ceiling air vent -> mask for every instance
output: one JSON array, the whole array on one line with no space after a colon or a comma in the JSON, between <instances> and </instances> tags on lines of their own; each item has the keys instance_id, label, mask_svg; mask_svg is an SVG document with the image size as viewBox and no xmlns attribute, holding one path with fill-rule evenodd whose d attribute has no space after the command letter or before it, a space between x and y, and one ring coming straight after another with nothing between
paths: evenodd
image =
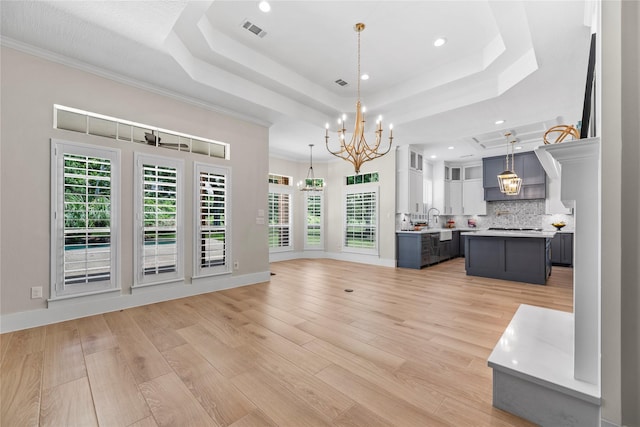
<instances>
[{"instance_id":1,"label":"ceiling air vent","mask_svg":"<svg viewBox=\"0 0 640 427\"><path fill-rule=\"evenodd\" d=\"M348 85L348 82L347 82L342 79L338 79L334 82L337 84L341 86L345 86Z\"/></svg>"},{"instance_id":2,"label":"ceiling air vent","mask_svg":"<svg viewBox=\"0 0 640 427\"><path fill-rule=\"evenodd\" d=\"M243 21L242 26L243 28L262 38L268 33L262 29L254 24L247 20Z\"/></svg>"}]
</instances>

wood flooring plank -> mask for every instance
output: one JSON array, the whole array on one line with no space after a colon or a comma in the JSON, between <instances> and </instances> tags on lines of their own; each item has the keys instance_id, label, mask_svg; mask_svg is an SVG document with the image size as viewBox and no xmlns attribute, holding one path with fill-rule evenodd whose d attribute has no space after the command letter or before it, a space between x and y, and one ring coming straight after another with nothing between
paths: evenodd
<instances>
[{"instance_id":1,"label":"wood flooring plank","mask_svg":"<svg viewBox=\"0 0 640 427\"><path fill-rule=\"evenodd\" d=\"M379 388L419 408L432 413L436 411L445 396L438 391L436 387L429 387L413 382L408 382L396 374L379 366L374 363L348 351L321 340L317 339L305 345L305 347L331 361L337 365L360 377Z\"/></svg>"},{"instance_id":2,"label":"wood flooring plank","mask_svg":"<svg viewBox=\"0 0 640 427\"><path fill-rule=\"evenodd\" d=\"M174 426L189 427L216 426L220 425L213 420L202 407L193 397L185 385L181 381L176 374L173 372L140 384L140 388L153 414L155 420L158 426Z\"/></svg>"},{"instance_id":3,"label":"wood flooring plank","mask_svg":"<svg viewBox=\"0 0 640 427\"><path fill-rule=\"evenodd\" d=\"M251 297L246 300L246 302L252 310L255 310L266 314L287 324L294 326L307 320L296 316L286 311Z\"/></svg>"},{"instance_id":4,"label":"wood flooring plank","mask_svg":"<svg viewBox=\"0 0 640 427\"><path fill-rule=\"evenodd\" d=\"M5 334L0 334L0 367L1 367L6 353L10 346L9 344L11 340L13 333L3 333Z\"/></svg>"},{"instance_id":5,"label":"wood flooring plank","mask_svg":"<svg viewBox=\"0 0 640 427\"><path fill-rule=\"evenodd\" d=\"M43 366L43 352L24 354L19 362L14 357L12 366L4 365L0 373L0 425L13 426L37 426L39 422L41 381Z\"/></svg>"},{"instance_id":6,"label":"wood flooring plank","mask_svg":"<svg viewBox=\"0 0 640 427\"><path fill-rule=\"evenodd\" d=\"M337 346L345 349L377 364L382 367L392 370L397 368L403 364L405 360L398 356L381 350L366 343L342 334L340 330L332 329L322 326L310 321L308 321L296 326L302 330Z\"/></svg>"},{"instance_id":7,"label":"wood flooring plank","mask_svg":"<svg viewBox=\"0 0 640 427\"><path fill-rule=\"evenodd\" d=\"M256 407L244 395L237 390L230 381L221 374L202 356L189 343L163 352L165 357L174 371L209 415L213 419L220 425L230 425L251 413Z\"/></svg>"},{"instance_id":8,"label":"wood flooring plank","mask_svg":"<svg viewBox=\"0 0 640 427\"><path fill-rule=\"evenodd\" d=\"M253 371L254 375L259 372L264 380L271 383L278 383L317 412L330 419L335 418L355 403L348 397L317 378L310 372L290 363L280 355L273 352L269 349L257 346L251 349L259 354L255 357L257 368ZM331 362L325 362L324 367L329 366Z\"/></svg>"},{"instance_id":9,"label":"wood flooring plank","mask_svg":"<svg viewBox=\"0 0 640 427\"><path fill-rule=\"evenodd\" d=\"M486 413L480 410L464 405L458 400L446 398L438 410L436 414L449 421L453 425L461 427L489 426L502 427L535 427L536 425L520 418L499 410L489 405L486 406L491 413ZM500 415L496 416L499 411Z\"/></svg>"},{"instance_id":10,"label":"wood flooring plank","mask_svg":"<svg viewBox=\"0 0 640 427\"><path fill-rule=\"evenodd\" d=\"M310 408L293 393L277 382L274 382L271 377L265 375L258 371L252 371L232 378L233 384L240 390L263 412L278 425L283 426L287 426L294 425L298 427L315 426L327 426L331 425L329 419Z\"/></svg>"},{"instance_id":11,"label":"wood flooring plank","mask_svg":"<svg viewBox=\"0 0 640 427\"><path fill-rule=\"evenodd\" d=\"M40 417L40 426L47 426L57 427L61 426L70 427L76 426L83 427L99 426L94 409L90 388L87 377L83 377L48 389L44 389L42 393L42 401Z\"/></svg>"},{"instance_id":12,"label":"wood flooring plank","mask_svg":"<svg viewBox=\"0 0 640 427\"><path fill-rule=\"evenodd\" d=\"M122 356L128 365L137 383L140 383L170 373L171 369L168 365L159 351L149 340L137 324L125 311L104 314L105 319L108 325L115 337Z\"/></svg>"},{"instance_id":13,"label":"wood flooring plank","mask_svg":"<svg viewBox=\"0 0 640 427\"><path fill-rule=\"evenodd\" d=\"M84 356L77 329L61 329L56 333L47 333L44 355L43 382L43 388L46 389L57 386L64 383L86 377L86 370Z\"/></svg>"},{"instance_id":14,"label":"wood flooring plank","mask_svg":"<svg viewBox=\"0 0 640 427\"><path fill-rule=\"evenodd\" d=\"M36 353L44 351L45 345L45 339L46 335L45 331L45 327L37 327L39 328L34 328L16 331L11 334L10 347L10 351L7 351L2 361L2 365L3 369L5 365L10 366L21 363L24 356L31 353Z\"/></svg>"},{"instance_id":15,"label":"wood flooring plank","mask_svg":"<svg viewBox=\"0 0 640 427\"><path fill-rule=\"evenodd\" d=\"M389 427L393 425L390 422L378 416L371 411L365 408L361 404L356 404L334 420L333 425L337 427Z\"/></svg>"},{"instance_id":16,"label":"wood flooring plank","mask_svg":"<svg viewBox=\"0 0 640 427\"><path fill-rule=\"evenodd\" d=\"M200 323L178 330L186 342L194 348L213 366L225 377L230 378L252 369L254 364L246 355L245 347L239 347L233 348L226 345L212 334Z\"/></svg>"},{"instance_id":17,"label":"wood flooring plank","mask_svg":"<svg viewBox=\"0 0 640 427\"><path fill-rule=\"evenodd\" d=\"M278 427L278 425L272 420L267 417L264 413L259 410L255 410L248 414L244 417L232 424L228 427Z\"/></svg>"},{"instance_id":18,"label":"wood flooring plank","mask_svg":"<svg viewBox=\"0 0 640 427\"><path fill-rule=\"evenodd\" d=\"M252 309L243 312L244 315L253 322L266 328L271 331L296 344L302 345L314 339L314 336L303 331L290 324L282 321L263 312Z\"/></svg>"},{"instance_id":19,"label":"wood flooring plank","mask_svg":"<svg viewBox=\"0 0 640 427\"><path fill-rule=\"evenodd\" d=\"M83 351L85 355L114 348L118 345L102 314L83 318L78 320L78 329Z\"/></svg>"},{"instance_id":20,"label":"wood flooring plank","mask_svg":"<svg viewBox=\"0 0 640 427\"><path fill-rule=\"evenodd\" d=\"M327 367L331 363L303 347L302 347L259 325L249 324L244 327L255 340L254 344L268 349L279 355L297 367L313 374Z\"/></svg>"},{"instance_id":21,"label":"wood flooring plank","mask_svg":"<svg viewBox=\"0 0 640 427\"><path fill-rule=\"evenodd\" d=\"M394 396L347 370L336 365L333 365L315 375L341 392L346 394L373 413L393 424L401 426L434 426L451 426L442 419L426 411L419 409L403 400Z\"/></svg>"},{"instance_id":22,"label":"wood flooring plank","mask_svg":"<svg viewBox=\"0 0 640 427\"><path fill-rule=\"evenodd\" d=\"M185 344L184 340L176 331L170 323L164 316L161 310L155 310L148 306L144 306L134 308L130 310L130 316L137 324L152 344L160 351Z\"/></svg>"},{"instance_id":23,"label":"wood flooring plank","mask_svg":"<svg viewBox=\"0 0 640 427\"><path fill-rule=\"evenodd\" d=\"M96 414L100 425L106 426L115 425L129 425L141 419L152 416L144 398L137 387L136 381L127 364L121 354L119 349L114 348L87 355L86 362L89 381L95 405Z\"/></svg>"},{"instance_id":24,"label":"wood flooring plank","mask_svg":"<svg viewBox=\"0 0 640 427\"><path fill-rule=\"evenodd\" d=\"M153 417L152 415L141 420L139 420L127 426L128 427L158 427L158 426Z\"/></svg>"}]
</instances>

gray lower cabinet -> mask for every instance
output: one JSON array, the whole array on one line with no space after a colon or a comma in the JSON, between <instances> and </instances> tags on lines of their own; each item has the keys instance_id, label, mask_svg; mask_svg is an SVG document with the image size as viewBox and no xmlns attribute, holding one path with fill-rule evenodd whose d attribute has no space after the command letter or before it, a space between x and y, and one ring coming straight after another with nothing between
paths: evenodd
<instances>
[{"instance_id":1,"label":"gray lower cabinet","mask_svg":"<svg viewBox=\"0 0 640 427\"><path fill-rule=\"evenodd\" d=\"M544 285L551 272L551 238L507 237L466 235L466 249L465 266L467 275L477 276L524 282Z\"/></svg>"},{"instance_id":2,"label":"gray lower cabinet","mask_svg":"<svg viewBox=\"0 0 640 427\"><path fill-rule=\"evenodd\" d=\"M558 233L551 239L551 259L553 265L568 266L573 266L573 233Z\"/></svg>"},{"instance_id":3,"label":"gray lower cabinet","mask_svg":"<svg viewBox=\"0 0 640 427\"><path fill-rule=\"evenodd\" d=\"M440 249L439 234L435 233L397 233L397 267L418 269L436 263L440 261Z\"/></svg>"},{"instance_id":4,"label":"gray lower cabinet","mask_svg":"<svg viewBox=\"0 0 640 427\"><path fill-rule=\"evenodd\" d=\"M460 231L454 230L452 232L452 237L450 249L450 257L452 258L459 257L460 255Z\"/></svg>"}]
</instances>

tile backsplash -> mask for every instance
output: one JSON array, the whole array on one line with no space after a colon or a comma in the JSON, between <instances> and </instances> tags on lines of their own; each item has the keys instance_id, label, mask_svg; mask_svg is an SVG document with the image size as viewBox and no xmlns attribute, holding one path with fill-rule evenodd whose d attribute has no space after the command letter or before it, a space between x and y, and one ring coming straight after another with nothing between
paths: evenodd
<instances>
[{"instance_id":1,"label":"tile backsplash","mask_svg":"<svg viewBox=\"0 0 640 427\"><path fill-rule=\"evenodd\" d=\"M468 218L475 219L478 228L498 227L515 228L541 228L547 230L556 230L551 224L555 222L564 221L566 224L565 230L569 231L574 229L574 219L573 215L554 214L554 215L545 214L545 201L542 199L538 200L528 200L506 201L487 202L487 215L465 216L440 216L442 225L451 217L455 222L457 227L466 227Z\"/></svg>"}]
</instances>

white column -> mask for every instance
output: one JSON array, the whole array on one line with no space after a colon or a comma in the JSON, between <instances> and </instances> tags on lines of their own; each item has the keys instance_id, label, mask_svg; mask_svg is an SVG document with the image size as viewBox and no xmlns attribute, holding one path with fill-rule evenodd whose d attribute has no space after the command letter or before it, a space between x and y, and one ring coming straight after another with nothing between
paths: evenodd
<instances>
[{"instance_id":1,"label":"white column","mask_svg":"<svg viewBox=\"0 0 640 427\"><path fill-rule=\"evenodd\" d=\"M600 138L591 138L540 147L535 151L547 173L553 179L559 177L561 181L561 200L566 207L574 207L575 217L574 252L574 377L579 380L599 385L600 373L600 326L601 322L600 301L601 284L600 279L600 181Z\"/></svg>"}]
</instances>

